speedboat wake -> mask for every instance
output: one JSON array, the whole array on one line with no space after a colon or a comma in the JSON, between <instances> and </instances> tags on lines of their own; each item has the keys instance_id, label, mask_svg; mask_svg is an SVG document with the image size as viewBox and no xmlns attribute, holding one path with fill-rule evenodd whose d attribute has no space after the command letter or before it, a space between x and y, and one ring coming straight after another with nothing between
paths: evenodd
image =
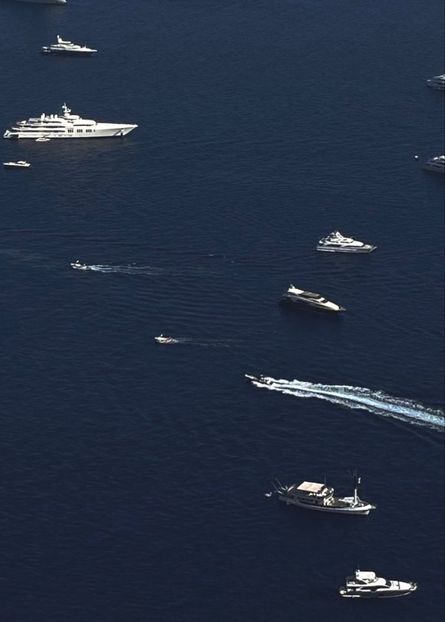
<instances>
[{"instance_id":1,"label":"speedboat wake","mask_svg":"<svg viewBox=\"0 0 445 622\"><path fill-rule=\"evenodd\" d=\"M328 385L295 380L275 379L271 377L245 375L254 386L303 398L316 398L353 409L361 409L376 414L401 420L413 424L429 427L439 431L445 431L445 415L441 410L430 408L418 402L409 399L394 397L383 392L366 388L343 385Z\"/></svg>"},{"instance_id":2,"label":"speedboat wake","mask_svg":"<svg viewBox=\"0 0 445 622\"><path fill-rule=\"evenodd\" d=\"M151 266L122 265L83 264L77 261L70 264L73 269L85 271L90 271L104 273L114 273L132 275L159 275L165 272L162 268Z\"/></svg>"}]
</instances>

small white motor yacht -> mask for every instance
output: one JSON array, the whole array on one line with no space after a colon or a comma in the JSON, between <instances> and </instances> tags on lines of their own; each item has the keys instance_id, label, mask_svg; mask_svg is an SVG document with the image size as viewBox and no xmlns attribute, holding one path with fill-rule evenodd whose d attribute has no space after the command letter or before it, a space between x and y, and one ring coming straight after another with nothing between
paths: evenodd
<instances>
[{"instance_id":1,"label":"small white motor yacht","mask_svg":"<svg viewBox=\"0 0 445 622\"><path fill-rule=\"evenodd\" d=\"M40 137L35 139L35 142L48 142L52 139L45 137Z\"/></svg>"},{"instance_id":2,"label":"small white motor yacht","mask_svg":"<svg viewBox=\"0 0 445 622\"><path fill-rule=\"evenodd\" d=\"M432 88L439 90L445 90L445 74L441 74L433 77L432 78L427 80L427 85Z\"/></svg>"},{"instance_id":3,"label":"small white motor yacht","mask_svg":"<svg viewBox=\"0 0 445 622\"><path fill-rule=\"evenodd\" d=\"M282 302L289 303L302 304L315 309L333 312L341 312L346 310L345 308L335 303L328 300L319 294L312 292L299 289L292 285L290 285L286 293L282 298Z\"/></svg>"},{"instance_id":4,"label":"small white motor yacht","mask_svg":"<svg viewBox=\"0 0 445 622\"><path fill-rule=\"evenodd\" d=\"M41 52L45 54L70 55L73 56L90 56L98 51L96 49L88 48L87 46L76 44L72 42L64 39L57 34L57 43L42 47Z\"/></svg>"},{"instance_id":5,"label":"small white motor yacht","mask_svg":"<svg viewBox=\"0 0 445 622\"><path fill-rule=\"evenodd\" d=\"M445 155L441 155L432 158L423 164L423 169L429 171L436 172L444 174L445 172Z\"/></svg>"},{"instance_id":6,"label":"small white motor yacht","mask_svg":"<svg viewBox=\"0 0 445 622\"><path fill-rule=\"evenodd\" d=\"M345 585L339 588L339 592L342 597L351 598L385 598L406 596L417 590L417 584L410 581L388 580L384 578L376 576L375 572L356 570L354 576L346 578Z\"/></svg>"},{"instance_id":7,"label":"small white motor yacht","mask_svg":"<svg viewBox=\"0 0 445 622\"><path fill-rule=\"evenodd\" d=\"M14 169L19 168L28 168L32 165L28 162L24 161L21 160L19 161L4 162L3 165L6 168Z\"/></svg>"},{"instance_id":8,"label":"small white motor yacht","mask_svg":"<svg viewBox=\"0 0 445 622\"><path fill-rule=\"evenodd\" d=\"M358 493L358 487L361 481L360 477L354 476L354 491L353 496L345 497L340 497L335 495L334 488L330 487L325 484L305 481L298 485L294 484L288 486L277 483L274 483L275 491L279 500L289 505L294 505L298 507L311 510L350 515L368 515L376 506L359 498Z\"/></svg>"},{"instance_id":9,"label":"small white motor yacht","mask_svg":"<svg viewBox=\"0 0 445 622\"><path fill-rule=\"evenodd\" d=\"M79 260L74 261L76 262L71 262L70 265L73 269L82 270L88 270L88 266L86 264L82 264Z\"/></svg>"},{"instance_id":10,"label":"small white motor yacht","mask_svg":"<svg viewBox=\"0 0 445 622\"><path fill-rule=\"evenodd\" d=\"M178 343L178 340L174 339L173 337L165 336L161 334L161 335L154 337L155 342L159 343L160 344L174 344Z\"/></svg>"},{"instance_id":11,"label":"small white motor yacht","mask_svg":"<svg viewBox=\"0 0 445 622\"><path fill-rule=\"evenodd\" d=\"M334 231L327 236L319 240L316 250L326 252L351 253L369 253L376 249L376 246L356 240L350 237L344 236L338 231Z\"/></svg>"}]
</instances>

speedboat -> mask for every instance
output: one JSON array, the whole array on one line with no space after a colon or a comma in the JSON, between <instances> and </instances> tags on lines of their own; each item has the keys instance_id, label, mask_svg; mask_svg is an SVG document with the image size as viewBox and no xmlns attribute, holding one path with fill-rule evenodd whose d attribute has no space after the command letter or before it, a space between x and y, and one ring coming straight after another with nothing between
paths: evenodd
<instances>
[{"instance_id":1,"label":"speedboat","mask_svg":"<svg viewBox=\"0 0 445 622\"><path fill-rule=\"evenodd\" d=\"M58 34L57 36L57 43L42 47L41 52L45 54L70 55L75 56L90 56L98 51L95 49L89 48L83 45L79 45L67 40L63 40Z\"/></svg>"},{"instance_id":2,"label":"speedboat","mask_svg":"<svg viewBox=\"0 0 445 622\"><path fill-rule=\"evenodd\" d=\"M327 236L319 240L316 250L320 251L329 252L358 253L369 253L376 249L376 246L359 241L352 238L344 236L338 231L334 231Z\"/></svg>"},{"instance_id":3,"label":"speedboat","mask_svg":"<svg viewBox=\"0 0 445 622\"><path fill-rule=\"evenodd\" d=\"M5 168L9 168L13 169L18 168L28 168L32 165L28 162L24 161L21 160L19 161L4 162L3 165Z\"/></svg>"},{"instance_id":4,"label":"speedboat","mask_svg":"<svg viewBox=\"0 0 445 622\"><path fill-rule=\"evenodd\" d=\"M439 90L445 90L445 74L440 74L442 75L435 76L432 78L427 80L427 85L432 88Z\"/></svg>"},{"instance_id":5,"label":"speedboat","mask_svg":"<svg viewBox=\"0 0 445 622\"><path fill-rule=\"evenodd\" d=\"M328 300L319 294L312 292L299 289L292 285L291 284L282 299L283 302L288 303L302 304L316 309L334 312L341 312L346 310L345 308L335 303Z\"/></svg>"},{"instance_id":6,"label":"speedboat","mask_svg":"<svg viewBox=\"0 0 445 622\"><path fill-rule=\"evenodd\" d=\"M366 501L360 499L358 495L358 487L362 478L356 476L354 478L354 489L353 496L341 497L335 495L334 488L328 486L324 483L311 482L305 481L298 485L294 484L287 486L279 483L275 484L275 492L278 496L278 499L288 505L294 505L306 509L340 514L357 515L368 515L370 511L375 509L376 506Z\"/></svg>"},{"instance_id":7,"label":"speedboat","mask_svg":"<svg viewBox=\"0 0 445 622\"><path fill-rule=\"evenodd\" d=\"M165 336L161 334L161 335L154 337L154 339L157 343L162 344L174 344L178 343L178 340L174 339L173 337Z\"/></svg>"},{"instance_id":8,"label":"speedboat","mask_svg":"<svg viewBox=\"0 0 445 622\"><path fill-rule=\"evenodd\" d=\"M436 172L444 174L445 172L445 155L441 155L432 158L423 164L423 168L424 170Z\"/></svg>"},{"instance_id":9,"label":"speedboat","mask_svg":"<svg viewBox=\"0 0 445 622\"><path fill-rule=\"evenodd\" d=\"M64 103L60 114L47 114L43 113L37 117L31 117L26 120L17 121L12 127L4 132L3 138L15 140L20 139L36 139L40 138L61 139L84 139L114 137L118 138L126 135L139 126L135 124L109 123L100 122L90 119L85 119L76 114L72 114L71 109Z\"/></svg>"},{"instance_id":10,"label":"speedboat","mask_svg":"<svg viewBox=\"0 0 445 622\"><path fill-rule=\"evenodd\" d=\"M82 264L79 260L74 261L76 262L71 262L70 265L73 269L82 270L88 270L88 266L86 264Z\"/></svg>"},{"instance_id":11,"label":"speedboat","mask_svg":"<svg viewBox=\"0 0 445 622\"><path fill-rule=\"evenodd\" d=\"M351 598L385 598L406 596L417 590L417 584L410 581L388 580L382 577L377 577L375 572L356 570L354 576L346 578L345 585L339 588L339 592L342 597Z\"/></svg>"}]
</instances>

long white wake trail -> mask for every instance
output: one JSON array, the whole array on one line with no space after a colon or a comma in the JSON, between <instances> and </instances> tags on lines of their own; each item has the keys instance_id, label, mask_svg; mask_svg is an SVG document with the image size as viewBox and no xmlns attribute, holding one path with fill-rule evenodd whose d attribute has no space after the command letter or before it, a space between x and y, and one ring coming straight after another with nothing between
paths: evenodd
<instances>
[{"instance_id":1,"label":"long white wake trail","mask_svg":"<svg viewBox=\"0 0 445 622\"><path fill-rule=\"evenodd\" d=\"M403 398L394 397L383 392L366 388L343 385L329 385L293 380L277 379L262 376L257 380L253 379L251 383L258 387L303 398L316 398L344 406L348 408L366 410L373 413L402 420L409 423L425 426L444 432L445 428L445 415L441 410L430 408L415 401Z\"/></svg>"}]
</instances>

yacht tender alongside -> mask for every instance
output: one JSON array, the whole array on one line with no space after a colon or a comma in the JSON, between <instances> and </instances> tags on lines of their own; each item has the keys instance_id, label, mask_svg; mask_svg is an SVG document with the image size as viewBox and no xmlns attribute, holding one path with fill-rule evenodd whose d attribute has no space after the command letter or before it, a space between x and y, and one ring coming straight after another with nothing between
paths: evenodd
<instances>
[{"instance_id":1,"label":"yacht tender alongside","mask_svg":"<svg viewBox=\"0 0 445 622\"><path fill-rule=\"evenodd\" d=\"M335 303L328 300L319 294L312 292L299 289L292 285L290 285L287 291L282 298L282 302L287 303L292 303L305 305L315 309L333 312L341 312L346 310L345 308Z\"/></svg>"},{"instance_id":2,"label":"yacht tender alongside","mask_svg":"<svg viewBox=\"0 0 445 622\"><path fill-rule=\"evenodd\" d=\"M359 241L352 238L344 236L338 231L334 231L327 236L319 240L316 250L325 252L352 253L369 253L375 250L376 246Z\"/></svg>"},{"instance_id":3,"label":"yacht tender alongside","mask_svg":"<svg viewBox=\"0 0 445 622\"><path fill-rule=\"evenodd\" d=\"M289 486L275 483L275 492L278 496L278 499L288 505L293 505L307 509L312 510L341 514L356 515L368 515L370 511L375 509L376 506L366 501L361 500L358 495L358 487L361 481L359 477L355 477L353 496L341 497L335 496L334 488L328 486L324 483L311 482L305 481L298 485L294 484Z\"/></svg>"},{"instance_id":4,"label":"yacht tender alongside","mask_svg":"<svg viewBox=\"0 0 445 622\"><path fill-rule=\"evenodd\" d=\"M445 155L441 155L432 158L427 161L423 165L424 170L445 174Z\"/></svg>"},{"instance_id":5,"label":"yacht tender alongside","mask_svg":"<svg viewBox=\"0 0 445 622\"><path fill-rule=\"evenodd\" d=\"M45 54L70 55L75 56L90 56L98 51L95 49L89 48L83 45L79 45L67 40L63 40L58 34L57 36L57 43L42 47L41 52Z\"/></svg>"},{"instance_id":6,"label":"yacht tender alongside","mask_svg":"<svg viewBox=\"0 0 445 622\"><path fill-rule=\"evenodd\" d=\"M40 138L61 139L84 139L112 137L123 137L139 126L132 124L122 124L98 122L88 119L83 119L79 115L71 114L71 109L65 104L63 104L60 115L56 114L52 114L48 115L43 113L38 117L32 117L26 120L19 121L2 135L4 139L36 139Z\"/></svg>"},{"instance_id":7,"label":"yacht tender alongside","mask_svg":"<svg viewBox=\"0 0 445 622\"><path fill-rule=\"evenodd\" d=\"M410 581L388 580L382 577L377 577L374 571L366 571L356 570L354 576L346 578L345 585L339 588L339 592L342 597L351 598L385 598L406 596L417 590L417 584Z\"/></svg>"}]
</instances>

